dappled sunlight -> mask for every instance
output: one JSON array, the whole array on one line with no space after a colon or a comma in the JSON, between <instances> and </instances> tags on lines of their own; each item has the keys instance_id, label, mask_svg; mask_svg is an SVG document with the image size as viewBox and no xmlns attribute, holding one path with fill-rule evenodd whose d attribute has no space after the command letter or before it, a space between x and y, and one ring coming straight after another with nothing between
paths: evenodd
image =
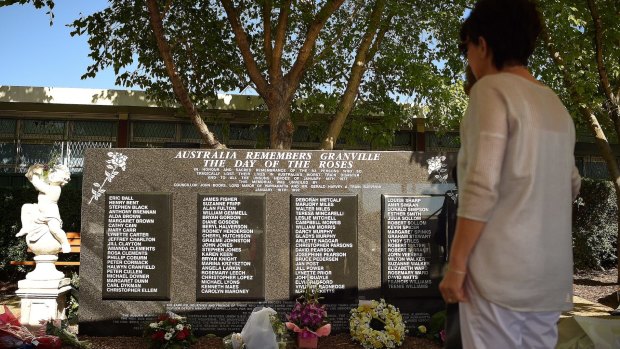
<instances>
[{"instance_id":1,"label":"dappled sunlight","mask_svg":"<svg viewBox=\"0 0 620 349\"><path fill-rule=\"evenodd\" d=\"M0 86L0 102L20 102L24 100L28 100L29 102L40 103L51 103L54 99L49 92L51 88L39 87L33 87L11 86Z\"/></svg>"}]
</instances>

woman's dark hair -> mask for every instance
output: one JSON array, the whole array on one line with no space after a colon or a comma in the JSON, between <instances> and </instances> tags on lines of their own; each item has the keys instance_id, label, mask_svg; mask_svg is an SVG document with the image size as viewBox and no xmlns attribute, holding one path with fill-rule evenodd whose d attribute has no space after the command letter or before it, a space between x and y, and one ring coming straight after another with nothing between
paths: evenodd
<instances>
[{"instance_id":1,"label":"woman's dark hair","mask_svg":"<svg viewBox=\"0 0 620 349\"><path fill-rule=\"evenodd\" d=\"M477 80L471 69L472 68L468 65L467 64L465 71L465 80L463 84L463 88L465 93L469 96L470 92L473 87L473 86Z\"/></svg>"},{"instance_id":2,"label":"woman's dark hair","mask_svg":"<svg viewBox=\"0 0 620 349\"><path fill-rule=\"evenodd\" d=\"M484 37L493 54L493 63L497 69L501 69L507 64L515 64L527 65L528 59L533 52L536 45L536 41L542 29L541 19L535 4L528 0L479 0L468 17L461 26L460 37L462 43L470 42L477 44L480 37Z\"/></svg>"}]
</instances>

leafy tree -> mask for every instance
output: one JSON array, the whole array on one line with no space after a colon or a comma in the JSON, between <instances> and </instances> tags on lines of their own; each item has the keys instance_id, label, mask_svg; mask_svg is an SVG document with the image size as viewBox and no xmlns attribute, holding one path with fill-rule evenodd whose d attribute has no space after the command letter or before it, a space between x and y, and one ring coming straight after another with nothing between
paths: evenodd
<instances>
[{"instance_id":1,"label":"leafy tree","mask_svg":"<svg viewBox=\"0 0 620 349\"><path fill-rule=\"evenodd\" d=\"M544 80L558 91L573 114L580 117L576 124L589 128L594 136L598 148L605 161L616 192L616 201L620 204L620 171L615 157L608 142L608 135L615 133L615 139L620 138L620 32L618 25L620 15L620 2L611 0L562 1L540 0L539 5L545 19L546 29L543 34L544 45L538 53L537 60L539 71ZM620 257L620 234L618 234L617 249ZM617 279L620 283L620 267Z\"/></svg>"},{"instance_id":2,"label":"leafy tree","mask_svg":"<svg viewBox=\"0 0 620 349\"><path fill-rule=\"evenodd\" d=\"M206 0L198 1L112 0L106 9L74 21L72 35L88 35L93 62L82 78L92 77L106 67L113 67L119 85L142 88L162 105L180 104L200 131L206 144L213 148L223 147L209 130L198 111L214 101L218 91L241 90L251 85L265 101L270 121L271 149L290 148L295 122L321 120L314 129L322 134L322 149L332 149L344 127L348 142L372 141L374 146L386 146L402 121L421 115L447 121L461 114L464 106L459 80L462 68L454 44L459 18L464 9L464 0L448 2L364 0L262 0L258 1ZM53 4L52 0L18 0L19 4L30 2L38 7ZM412 102L409 106L401 104L402 100ZM446 37L450 44L441 44ZM346 121L350 114L353 120Z\"/></svg>"}]
</instances>

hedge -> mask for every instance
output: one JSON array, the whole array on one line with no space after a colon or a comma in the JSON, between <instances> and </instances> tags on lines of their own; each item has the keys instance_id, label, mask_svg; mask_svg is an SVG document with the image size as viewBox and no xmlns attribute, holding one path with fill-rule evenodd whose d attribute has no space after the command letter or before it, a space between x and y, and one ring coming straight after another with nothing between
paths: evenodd
<instances>
[{"instance_id":1,"label":"hedge","mask_svg":"<svg viewBox=\"0 0 620 349\"><path fill-rule=\"evenodd\" d=\"M577 270L607 269L615 267L617 263L617 217L618 211L615 191L611 181L583 178L580 193L573 206L573 243L574 265Z\"/></svg>"}]
</instances>

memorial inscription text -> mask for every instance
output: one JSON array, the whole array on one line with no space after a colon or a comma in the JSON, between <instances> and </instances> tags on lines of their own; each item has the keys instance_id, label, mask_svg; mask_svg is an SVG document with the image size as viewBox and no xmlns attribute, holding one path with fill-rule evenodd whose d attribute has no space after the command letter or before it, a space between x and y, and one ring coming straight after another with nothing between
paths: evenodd
<instances>
[{"instance_id":1,"label":"memorial inscription text","mask_svg":"<svg viewBox=\"0 0 620 349\"><path fill-rule=\"evenodd\" d=\"M171 198L169 194L110 194L106 194L106 220L104 244L104 262L103 299L133 299L150 300L169 299L170 261L171 224Z\"/></svg>"},{"instance_id":2,"label":"memorial inscription text","mask_svg":"<svg viewBox=\"0 0 620 349\"><path fill-rule=\"evenodd\" d=\"M199 195L198 237L199 255L198 253L197 294L197 300L221 300L248 299L259 300L264 299L264 246L265 214L265 195L247 195Z\"/></svg>"}]
</instances>

